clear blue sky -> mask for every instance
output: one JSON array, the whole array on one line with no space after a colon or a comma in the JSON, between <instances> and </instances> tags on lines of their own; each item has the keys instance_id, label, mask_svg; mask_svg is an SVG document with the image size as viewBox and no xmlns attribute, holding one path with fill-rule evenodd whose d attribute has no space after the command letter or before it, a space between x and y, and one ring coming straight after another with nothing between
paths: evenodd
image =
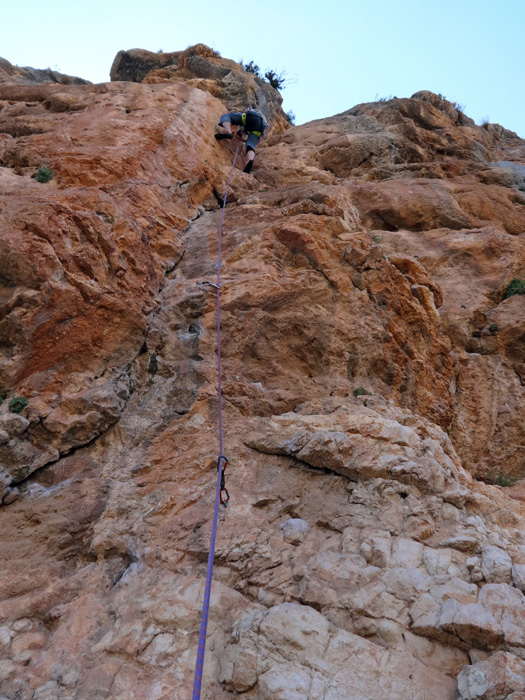
<instances>
[{"instance_id":1,"label":"clear blue sky","mask_svg":"<svg viewBox=\"0 0 525 700\"><path fill-rule=\"evenodd\" d=\"M227 4L218 0L93 0L84 3L73 0L26 0L22 3L4 3L1 14L0 56L20 66L49 67L97 82L109 81L109 70L117 50L135 48L175 51L200 42L210 45L225 57L246 62L252 59L264 69L286 70L291 82L283 91L284 109L295 111L297 124L335 114L360 103L391 95L406 97L421 89L433 90L465 106L465 112L478 123L486 117L525 137L525 52L524 48L525 0L349 0L280 0L258 0Z\"/></svg>"}]
</instances>

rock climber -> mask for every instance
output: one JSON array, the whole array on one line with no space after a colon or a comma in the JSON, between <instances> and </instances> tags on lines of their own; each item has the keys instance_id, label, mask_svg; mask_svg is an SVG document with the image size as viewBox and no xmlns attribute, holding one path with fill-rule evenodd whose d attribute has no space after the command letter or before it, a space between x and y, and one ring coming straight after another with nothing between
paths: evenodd
<instances>
[{"instance_id":1,"label":"rock climber","mask_svg":"<svg viewBox=\"0 0 525 700\"><path fill-rule=\"evenodd\" d=\"M232 124L241 128L236 132L241 139L243 134L247 134L246 145L247 162L242 172L250 174L255 156L255 149L269 123L260 111L249 108L243 113L237 112L232 112L224 114L220 117L219 123L219 127L223 128L225 132L216 133L215 138L219 141L223 139L233 139L234 136L231 130Z\"/></svg>"}]
</instances>

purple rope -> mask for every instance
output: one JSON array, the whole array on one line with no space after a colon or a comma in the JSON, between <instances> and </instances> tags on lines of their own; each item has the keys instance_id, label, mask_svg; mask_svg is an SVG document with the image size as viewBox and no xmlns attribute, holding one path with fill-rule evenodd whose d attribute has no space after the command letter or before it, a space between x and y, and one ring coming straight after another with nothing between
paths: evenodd
<instances>
[{"instance_id":1,"label":"purple rope","mask_svg":"<svg viewBox=\"0 0 525 700\"><path fill-rule=\"evenodd\" d=\"M227 195L233 172L239 148L238 144L225 192L219 231L218 259L217 272L217 324L218 346L218 386L219 408L219 449L218 472L215 502L207 569L203 604L194 681L192 700L200 700L206 642L206 638L211 590L217 529L218 513L221 491L221 480L225 458L223 456L222 411L221 349L220 322L220 276L222 231Z\"/></svg>"}]
</instances>

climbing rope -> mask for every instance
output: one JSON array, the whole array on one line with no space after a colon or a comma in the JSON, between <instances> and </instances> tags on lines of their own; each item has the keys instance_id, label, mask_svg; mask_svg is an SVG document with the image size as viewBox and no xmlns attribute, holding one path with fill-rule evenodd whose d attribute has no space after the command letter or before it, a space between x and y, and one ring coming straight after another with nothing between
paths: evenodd
<instances>
[{"instance_id":1,"label":"climbing rope","mask_svg":"<svg viewBox=\"0 0 525 700\"><path fill-rule=\"evenodd\" d=\"M216 290L217 306L218 367L219 430L219 455L217 463L217 484L208 560L201 621L193 690L192 700L200 700L206 642L206 638L213 570L218 517L219 503L226 506L229 500L229 495L225 485L225 470L229 460L223 455L222 397L221 358L220 311L220 281L222 230L228 191L234 169L239 148L238 144L226 188L223 203L219 232L217 274Z\"/></svg>"}]
</instances>

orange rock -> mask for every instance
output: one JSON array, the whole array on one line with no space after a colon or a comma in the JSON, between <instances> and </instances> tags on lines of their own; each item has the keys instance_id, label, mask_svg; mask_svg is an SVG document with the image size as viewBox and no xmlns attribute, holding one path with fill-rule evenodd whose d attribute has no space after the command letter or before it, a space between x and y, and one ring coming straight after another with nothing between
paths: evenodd
<instances>
[{"instance_id":1,"label":"orange rock","mask_svg":"<svg viewBox=\"0 0 525 700\"><path fill-rule=\"evenodd\" d=\"M290 127L289 120L281 108L282 100L281 94L266 81L244 70L240 63L222 58L218 52L203 44L188 47L185 51L168 53L160 52L155 53L139 49L118 52L110 71L111 81L132 81L152 84L183 83L211 93L215 97L220 99L227 105L228 111L244 111L248 106L261 109L271 123L271 133L280 133Z\"/></svg>"},{"instance_id":2,"label":"orange rock","mask_svg":"<svg viewBox=\"0 0 525 700\"><path fill-rule=\"evenodd\" d=\"M336 685L342 698L357 673L362 696L419 697L454 698L457 672L487 650L524 656L522 570L525 565L525 509L519 484L511 489L477 483L472 475L523 474L523 295L503 299L510 279L524 276L523 215L518 166L525 157L525 143L499 126L478 127L445 98L424 91L411 98L361 105L333 117L285 130L278 97L272 96L274 130L259 146L252 176L244 175L242 149L232 176L223 226L221 281L222 412L230 505L220 512L204 683L211 698L323 697ZM201 45L173 54L121 52L110 85L0 84L0 429L0 510L2 693L22 697L184 697L191 690L215 488L218 433L216 282L220 208L237 143L217 143L213 137L218 118L227 108L272 95L237 64ZM506 576L495 579L487 553L498 551ZM30 400L19 416L8 408L15 394ZM53 173L45 184L34 177L42 165ZM300 537L286 533L291 522L300 522Z\"/></svg>"}]
</instances>

